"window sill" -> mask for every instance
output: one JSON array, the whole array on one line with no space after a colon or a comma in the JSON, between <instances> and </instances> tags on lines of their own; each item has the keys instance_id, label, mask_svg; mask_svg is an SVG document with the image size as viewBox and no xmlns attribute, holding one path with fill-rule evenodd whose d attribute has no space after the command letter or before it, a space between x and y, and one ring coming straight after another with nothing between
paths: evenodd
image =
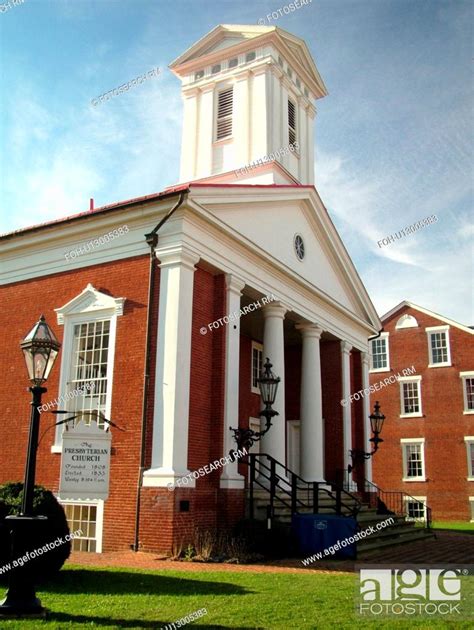
<instances>
[{"instance_id":1,"label":"window sill","mask_svg":"<svg viewBox=\"0 0 474 630\"><path fill-rule=\"evenodd\" d=\"M389 372L391 371L390 367L386 367L388 368L372 369L371 370L370 368L369 373L384 373Z\"/></svg>"},{"instance_id":2,"label":"window sill","mask_svg":"<svg viewBox=\"0 0 474 630\"><path fill-rule=\"evenodd\" d=\"M57 453L61 454L62 452L62 444L53 444L51 448L51 453Z\"/></svg>"},{"instance_id":3,"label":"window sill","mask_svg":"<svg viewBox=\"0 0 474 630\"><path fill-rule=\"evenodd\" d=\"M452 366L451 362L448 362L444 363L437 363L435 364L429 363L427 367L430 368L446 367L450 367Z\"/></svg>"},{"instance_id":4,"label":"window sill","mask_svg":"<svg viewBox=\"0 0 474 630\"><path fill-rule=\"evenodd\" d=\"M233 136L229 136L218 140L216 140L213 142L213 146L216 145L220 145L229 143L233 142L234 138Z\"/></svg>"},{"instance_id":5,"label":"window sill","mask_svg":"<svg viewBox=\"0 0 474 630\"><path fill-rule=\"evenodd\" d=\"M474 410L464 410L463 413L465 415L472 415L474 414Z\"/></svg>"},{"instance_id":6,"label":"window sill","mask_svg":"<svg viewBox=\"0 0 474 630\"><path fill-rule=\"evenodd\" d=\"M426 482L426 477L418 478L407 478L403 477L402 480L404 482Z\"/></svg>"},{"instance_id":7,"label":"window sill","mask_svg":"<svg viewBox=\"0 0 474 630\"><path fill-rule=\"evenodd\" d=\"M251 389L251 393L255 394L260 395L261 393L259 389L255 388L252 387Z\"/></svg>"},{"instance_id":8,"label":"window sill","mask_svg":"<svg viewBox=\"0 0 474 630\"><path fill-rule=\"evenodd\" d=\"M411 414L400 414L399 418L422 418L423 416L423 414L419 412Z\"/></svg>"},{"instance_id":9,"label":"window sill","mask_svg":"<svg viewBox=\"0 0 474 630\"><path fill-rule=\"evenodd\" d=\"M469 481L473 482L474 480L474 476L468 476L467 479L467 481Z\"/></svg>"}]
</instances>

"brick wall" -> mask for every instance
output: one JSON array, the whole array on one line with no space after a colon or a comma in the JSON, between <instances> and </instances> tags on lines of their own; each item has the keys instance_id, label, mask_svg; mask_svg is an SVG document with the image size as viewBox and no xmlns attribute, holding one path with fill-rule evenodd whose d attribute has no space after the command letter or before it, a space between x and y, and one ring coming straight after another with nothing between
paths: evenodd
<instances>
[{"instance_id":1,"label":"brick wall","mask_svg":"<svg viewBox=\"0 0 474 630\"><path fill-rule=\"evenodd\" d=\"M138 471L144 364L144 348L148 278L148 256L98 265L1 287L1 309L0 320L5 336L1 346L2 364L7 367L0 383L0 482L23 480L28 437L30 401L26 369L19 345L21 338L27 334L42 313L61 342L63 338L63 326L58 325L54 309L62 306L76 296L90 283L98 290L116 297L126 297L123 317L118 316L112 402L112 418L125 432L112 430L114 454L111 459L110 498L105 504L104 548L127 548L133 542L135 505ZM50 453L54 439L54 428L45 433L38 450L36 482L57 492L61 455ZM59 395L60 356L47 382L48 391L43 398L43 403L53 400ZM40 435L55 422L55 416L49 413L42 413Z\"/></svg>"},{"instance_id":2,"label":"brick wall","mask_svg":"<svg viewBox=\"0 0 474 630\"><path fill-rule=\"evenodd\" d=\"M321 350L322 401L323 409L325 441L325 479L334 479L337 469L343 469L343 431L342 408L340 401L342 397L342 365L340 341L322 341L320 346Z\"/></svg>"}]
</instances>

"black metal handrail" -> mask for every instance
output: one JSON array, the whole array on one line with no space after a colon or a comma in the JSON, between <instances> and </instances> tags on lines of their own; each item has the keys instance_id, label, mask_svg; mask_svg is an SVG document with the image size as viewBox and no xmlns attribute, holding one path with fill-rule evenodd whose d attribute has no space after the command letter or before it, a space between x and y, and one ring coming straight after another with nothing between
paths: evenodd
<instances>
[{"instance_id":1,"label":"black metal handrail","mask_svg":"<svg viewBox=\"0 0 474 630\"><path fill-rule=\"evenodd\" d=\"M287 507L293 514L310 509L316 515L319 511L319 493L323 493L331 499L331 504L326 506L338 515L349 516L355 518L361 507L361 503L357 497L346 491L341 487L337 486L334 493L323 487L321 482L307 482L295 473L268 454L249 453L250 480L249 489L250 511L250 518L254 519L254 484L269 492L269 503L270 517L273 519L275 500ZM277 473L277 466L283 469L288 476L288 480ZM266 486L257 476L257 463L259 477L269 482ZM301 493L307 493L306 500L301 499ZM348 497L351 503L346 502Z\"/></svg>"},{"instance_id":2,"label":"black metal handrail","mask_svg":"<svg viewBox=\"0 0 474 630\"><path fill-rule=\"evenodd\" d=\"M349 488L355 484L357 485L358 491L363 497L363 501L376 508L379 514L395 514L408 519L406 504L406 499L416 502L420 502L419 500L403 491L386 491L367 479L358 482L354 482L347 470L338 469L336 476L336 482L345 488ZM425 517L418 520L423 523L425 528L430 529L432 522L432 512L430 507L425 504Z\"/></svg>"}]
</instances>

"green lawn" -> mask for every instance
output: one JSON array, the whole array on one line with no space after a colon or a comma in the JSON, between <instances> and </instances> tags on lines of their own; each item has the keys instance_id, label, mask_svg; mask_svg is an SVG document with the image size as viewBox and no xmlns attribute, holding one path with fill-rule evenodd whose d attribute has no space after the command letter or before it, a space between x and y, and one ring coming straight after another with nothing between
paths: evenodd
<instances>
[{"instance_id":1,"label":"green lawn","mask_svg":"<svg viewBox=\"0 0 474 630\"><path fill-rule=\"evenodd\" d=\"M445 530L449 530L460 531L464 533L474 534L474 523L469 522L457 521L450 522L440 521L433 521L432 525L433 529Z\"/></svg>"},{"instance_id":2,"label":"green lawn","mask_svg":"<svg viewBox=\"0 0 474 630\"><path fill-rule=\"evenodd\" d=\"M63 630L69 628L147 628L156 630L204 607L209 613L191 624L203 628L222 628L297 630L328 628L349 629L371 627L375 629L410 628L450 628L458 630L472 628L472 623L465 621L448 622L432 617L424 621L417 621L412 618L403 621L391 616L386 620L359 617L354 611L357 578L355 574L325 573L281 573L152 571L125 569L92 569L69 565L58 578L38 593L44 605L51 611L47 620L0 621L1 629L27 630L33 628ZM468 586L462 589L471 591L470 596L474 598L474 578L467 578Z\"/></svg>"}]
</instances>

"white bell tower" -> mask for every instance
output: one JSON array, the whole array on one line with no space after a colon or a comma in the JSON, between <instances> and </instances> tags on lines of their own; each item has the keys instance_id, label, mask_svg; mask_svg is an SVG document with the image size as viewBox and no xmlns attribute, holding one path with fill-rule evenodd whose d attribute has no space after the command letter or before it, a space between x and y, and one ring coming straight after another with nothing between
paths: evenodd
<instances>
[{"instance_id":1,"label":"white bell tower","mask_svg":"<svg viewBox=\"0 0 474 630\"><path fill-rule=\"evenodd\" d=\"M170 69L181 79L184 110L180 182L203 180L208 182L240 184L314 184L314 121L316 113L314 101L328 94L305 41L277 27L234 25L219 25L170 64Z\"/></svg>"}]
</instances>

